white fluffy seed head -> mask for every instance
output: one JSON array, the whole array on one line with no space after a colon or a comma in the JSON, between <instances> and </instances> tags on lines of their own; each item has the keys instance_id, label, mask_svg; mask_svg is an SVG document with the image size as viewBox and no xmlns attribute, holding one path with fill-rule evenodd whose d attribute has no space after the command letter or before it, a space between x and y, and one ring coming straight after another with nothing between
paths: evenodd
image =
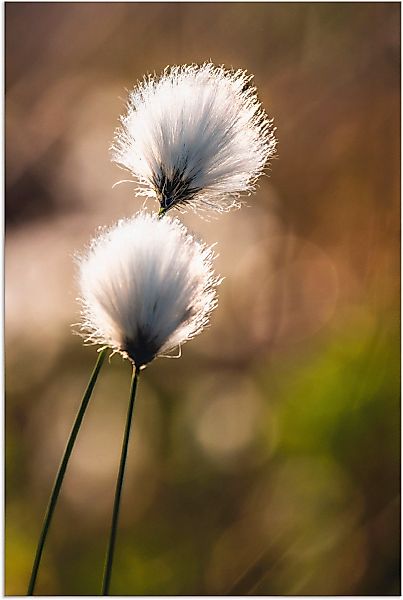
<instances>
[{"instance_id":1,"label":"white fluffy seed head","mask_svg":"<svg viewBox=\"0 0 403 600\"><path fill-rule=\"evenodd\" d=\"M138 367L144 366L158 355L169 351L197 335L208 324L210 314L217 304L216 290L219 280L214 274L212 266L214 251L194 238L179 220L166 217L160 219L143 211L132 218L120 221L111 228L102 230L82 255L78 257L80 297L82 321L80 330L87 342L109 346L129 358Z\"/></svg>"},{"instance_id":2,"label":"white fluffy seed head","mask_svg":"<svg viewBox=\"0 0 403 600\"><path fill-rule=\"evenodd\" d=\"M250 83L251 77L241 70L232 71L207 63L200 66L192 65L167 68L159 79L154 76L148 76L130 93L127 112L123 117L112 147L114 161L132 173L138 185L138 193L158 199L163 212L174 206L180 208L188 205L196 209L213 209L221 212L240 206L239 194L254 191L255 183L268 161L275 154L276 142L272 123L262 108L256 94L256 90Z\"/></svg>"}]
</instances>

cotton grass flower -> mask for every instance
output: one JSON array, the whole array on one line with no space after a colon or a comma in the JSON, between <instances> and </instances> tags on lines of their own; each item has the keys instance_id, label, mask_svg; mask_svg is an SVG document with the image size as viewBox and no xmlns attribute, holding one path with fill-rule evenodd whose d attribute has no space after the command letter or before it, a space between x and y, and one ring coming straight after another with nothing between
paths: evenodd
<instances>
[{"instance_id":1,"label":"cotton grass flower","mask_svg":"<svg viewBox=\"0 0 403 600\"><path fill-rule=\"evenodd\" d=\"M88 342L109 346L129 358L138 368L146 365L158 355L164 354L197 335L208 324L210 314L217 304L216 289L219 280L214 274L212 266L214 251L195 239L178 220L167 217L159 220L157 216L142 212L131 218L119 221L114 227L102 231L91 243L88 249L79 259L79 281L82 310L82 330Z\"/></svg>"},{"instance_id":2,"label":"cotton grass flower","mask_svg":"<svg viewBox=\"0 0 403 600\"><path fill-rule=\"evenodd\" d=\"M221 212L240 206L239 194L253 192L257 180L268 161L275 153L276 141L272 124L257 98L256 90L250 83L252 76L241 70L229 70L206 63L201 66L192 65L167 68L159 79L154 76L148 76L130 93L126 115L121 117L121 126L117 131L112 149L114 161L132 173L138 185L138 193L158 199L162 213L174 206L180 207L189 206L196 209L211 209Z\"/></svg>"},{"instance_id":3,"label":"cotton grass flower","mask_svg":"<svg viewBox=\"0 0 403 600\"><path fill-rule=\"evenodd\" d=\"M195 239L179 220L166 217L161 219L144 211L129 219L119 221L114 227L102 230L79 260L80 275L79 280L82 309L82 332L86 337L87 341L112 348L131 360L133 366L128 411L116 486L110 534L108 543L102 587L102 595L109 595L120 506L138 378L141 369L157 356L167 352L189 340L202 331L209 321L210 314L217 304L216 287L220 280L214 275L212 264L214 253L212 249Z\"/></svg>"}]
</instances>

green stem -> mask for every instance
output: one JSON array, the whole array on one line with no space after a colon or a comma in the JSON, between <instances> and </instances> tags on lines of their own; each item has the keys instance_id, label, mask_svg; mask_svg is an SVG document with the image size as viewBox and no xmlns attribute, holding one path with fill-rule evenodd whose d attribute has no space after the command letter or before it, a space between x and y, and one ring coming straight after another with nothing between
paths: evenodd
<instances>
[{"instance_id":1,"label":"green stem","mask_svg":"<svg viewBox=\"0 0 403 600\"><path fill-rule=\"evenodd\" d=\"M51 494L49 502L45 515L31 574L27 595L33 595L39 568L42 555L47 535L63 481L70 456L85 413L100 370L106 355L108 348L104 348L100 352L95 366L85 392L67 443L56 477Z\"/></svg>"},{"instance_id":2,"label":"green stem","mask_svg":"<svg viewBox=\"0 0 403 600\"><path fill-rule=\"evenodd\" d=\"M129 405L128 409L126 425L123 442L119 470L117 479L112 519L110 535L107 552L105 566L103 583L102 588L102 595L109 595L109 591L116 538L121 496L127 456L131 425L134 407L137 385L139 374L139 369L133 365Z\"/></svg>"}]
</instances>

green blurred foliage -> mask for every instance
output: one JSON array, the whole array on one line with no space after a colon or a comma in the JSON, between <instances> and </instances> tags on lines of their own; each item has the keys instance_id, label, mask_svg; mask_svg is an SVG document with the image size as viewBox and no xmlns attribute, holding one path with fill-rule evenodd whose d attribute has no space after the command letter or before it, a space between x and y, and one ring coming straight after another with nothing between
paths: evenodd
<instances>
[{"instance_id":1,"label":"green blurred foliage","mask_svg":"<svg viewBox=\"0 0 403 600\"><path fill-rule=\"evenodd\" d=\"M6 594L25 595L46 502L74 415L95 359L95 351L70 334L69 324L77 320L72 253L86 242L96 226L132 213L139 205L130 188L110 189L121 174L110 164L107 150L127 88L148 71L159 71L168 64L209 60L254 72L260 96L278 128L279 156L246 209L207 223L186 214L183 219L209 242L219 241L219 271L226 276L211 328L184 347L181 360L157 360L142 373L131 439L111 592L118 595L391 595L400 593L400 207L400 5L396 3L82 3L7 3L6 10L7 221L6 258ZM99 594L130 381L130 367L116 355L104 366L74 451L43 558L37 592L44 595L94 595Z\"/></svg>"}]
</instances>

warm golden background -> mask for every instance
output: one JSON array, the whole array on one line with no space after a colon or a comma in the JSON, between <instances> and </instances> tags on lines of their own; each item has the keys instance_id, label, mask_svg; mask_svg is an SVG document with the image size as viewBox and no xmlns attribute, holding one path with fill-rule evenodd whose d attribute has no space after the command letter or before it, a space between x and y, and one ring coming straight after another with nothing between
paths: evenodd
<instances>
[{"instance_id":1,"label":"warm golden background","mask_svg":"<svg viewBox=\"0 0 403 600\"><path fill-rule=\"evenodd\" d=\"M181 360L158 359L142 374L122 508L112 588L114 594L356 594L398 594L400 583L399 311L400 77L400 5L396 3L311 3L107 4L7 3L6 8L6 447L6 593L24 595L46 503L71 424L96 357L95 349L84 347L69 325L78 321L73 254L86 243L97 227L137 211L141 204L130 184L111 186L126 175L110 162L108 149L128 91L145 72L160 72L166 65L208 61L253 72L262 102L278 128L278 158L245 209L206 222L189 213L182 218L209 242L218 241L218 270L226 277L210 329L184 347ZM130 379L130 367L116 355L102 372L69 469L44 556L37 592L48 595L99 594Z\"/></svg>"}]
</instances>

